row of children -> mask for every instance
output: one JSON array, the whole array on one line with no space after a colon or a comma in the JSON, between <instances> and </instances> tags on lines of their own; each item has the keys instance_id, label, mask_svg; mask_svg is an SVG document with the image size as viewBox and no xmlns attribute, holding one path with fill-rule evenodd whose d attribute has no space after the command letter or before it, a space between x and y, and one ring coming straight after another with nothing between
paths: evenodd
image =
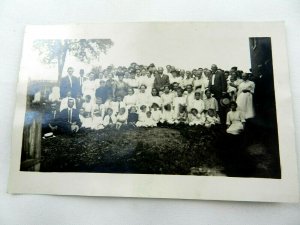
<instances>
[{"instance_id":1,"label":"row of children","mask_svg":"<svg viewBox=\"0 0 300 225\"><path fill-rule=\"evenodd\" d=\"M106 127L114 127L118 129L125 126L136 127L156 127L159 123L176 124L184 124L192 126L195 125L202 125L206 127L210 127L216 124L220 124L220 119L213 109L209 109L199 114L198 109L192 108L188 114L185 107L187 106L180 105L179 110L176 116L171 109L171 105L166 105L163 110L160 109L158 104L154 103L153 102L150 111L146 105L142 105L138 110L135 106L131 106L128 112L125 107L120 108L119 112L115 115L112 108L107 108L103 117L100 110L96 112L93 117L89 116L85 116L85 112L83 108L80 111L80 119L82 123L82 127L94 129L96 130L103 129Z\"/></svg>"}]
</instances>

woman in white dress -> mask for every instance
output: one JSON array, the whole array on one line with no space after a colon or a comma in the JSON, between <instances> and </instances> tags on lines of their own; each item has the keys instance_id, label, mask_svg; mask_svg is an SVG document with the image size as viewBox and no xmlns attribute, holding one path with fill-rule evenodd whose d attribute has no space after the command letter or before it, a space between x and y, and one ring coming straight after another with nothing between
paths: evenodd
<instances>
[{"instance_id":1,"label":"woman in white dress","mask_svg":"<svg viewBox=\"0 0 300 225\"><path fill-rule=\"evenodd\" d=\"M139 89L140 90L137 96L137 105L139 109L142 105L144 105L148 106L148 100L149 96L146 92L147 87L145 85L141 85Z\"/></svg>"},{"instance_id":2,"label":"woman in white dress","mask_svg":"<svg viewBox=\"0 0 300 225\"><path fill-rule=\"evenodd\" d=\"M97 87L94 80L94 75L95 77L94 73L90 73L89 75L89 79L83 82L82 93L83 91L83 96L85 97L86 95L90 95L91 97L91 101L94 102L95 96L96 87Z\"/></svg>"},{"instance_id":3,"label":"woman in white dress","mask_svg":"<svg viewBox=\"0 0 300 225\"><path fill-rule=\"evenodd\" d=\"M237 135L241 133L244 129L245 119L242 111L237 110L237 106L236 102L231 102L230 104L231 112L230 110L227 114L227 118L226 123L228 127L226 131L226 132L230 134Z\"/></svg>"},{"instance_id":4,"label":"woman in white dress","mask_svg":"<svg viewBox=\"0 0 300 225\"><path fill-rule=\"evenodd\" d=\"M245 117L245 119L253 118L254 116L253 95L255 87L255 83L249 80L248 78L249 78L248 74L243 73L242 76L243 81L239 84L238 89L237 98L236 102L238 107L236 108L239 110L243 112Z\"/></svg>"},{"instance_id":5,"label":"woman in white dress","mask_svg":"<svg viewBox=\"0 0 300 225\"><path fill-rule=\"evenodd\" d=\"M162 101L160 96L158 96L158 92L156 88L152 88L151 93L151 94L148 99L148 103L149 107L152 107L153 103L156 103L161 109L162 105Z\"/></svg>"},{"instance_id":6,"label":"woman in white dress","mask_svg":"<svg viewBox=\"0 0 300 225\"><path fill-rule=\"evenodd\" d=\"M128 111L132 106L136 106L137 104L138 99L136 94L134 94L134 89L132 88L128 88L128 95L125 96L123 100L123 101L125 104Z\"/></svg>"}]
</instances>

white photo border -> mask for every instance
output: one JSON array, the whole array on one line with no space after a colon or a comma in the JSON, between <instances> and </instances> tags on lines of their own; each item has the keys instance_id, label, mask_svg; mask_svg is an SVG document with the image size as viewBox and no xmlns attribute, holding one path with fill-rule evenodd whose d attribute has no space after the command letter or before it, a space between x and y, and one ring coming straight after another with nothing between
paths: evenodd
<instances>
[{"instance_id":1,"label":"white photo border","mask_svg":"<svg viewBox=\"0 0 300 225\"><path fill-rule=\"evenodd\" d=\"M294 127L287 54L284 22L259 22L225 23L207 22L203 23L195 22L166 22L144 23L91 24L48 26L27 26L24 39L22 58L17 89L17 98L13 130L11 157L11 164L8 188L9 193L17 194L21 193L30 194L74 195L97 196L132 197L155 198L195 199L216 200L283 202L299 202L299 196ZM111 38L111 34L123 26L130 30L144 29L150 26L176 26L180 27L189 26L193 28L215 31L228 28L228 32L236 32L245 37L271 37L276 105L278 129L281 172L281 179L259 178L241 178L206 176L160 175L128 174L96 173L88 173L26 172L20 171L20 165L23 128L26 106L28 76L27 72L28 68L24 62L24 58L34 39L66 39Z\"/></svg>"}]
</instances>

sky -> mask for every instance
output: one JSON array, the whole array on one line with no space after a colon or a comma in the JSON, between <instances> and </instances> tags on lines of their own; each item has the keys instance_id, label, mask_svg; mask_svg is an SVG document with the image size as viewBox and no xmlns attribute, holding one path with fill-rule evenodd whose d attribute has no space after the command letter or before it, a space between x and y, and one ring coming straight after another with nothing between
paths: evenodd
<instances>
[{"instance_id":1,"label":"sky","mask_svg":"<svg viewBox=\"0 0 300 225\"><path fill-rule=\"evenodd\" d=\"M63 74L66 74L67 67L72 66L75 70L74 74L78 75L79 69L83 68L88 73L93 66L101 66L104 68L111 64L118 66L127 66L132 62L136 62L139 64L148 65L153 62L156 66L174 65L176 68L190 70L194 68L205 67L210 68L212 64L216 64L221 68L226 70L236 65L241 70L248 71L250 67L250 61L249 40L248 36L241 35L237 32L230 32L227 27L215 29L210 29L192 26L179 26L175 23L162 26L156 26L152 24L149 26L144 26L140 25L132 27L119 27L109 30L108 33L114 44L108 51L106 55L102 53L99 60L95 60L90 64L86 64L78 61L75 57L68 55L66 60ZM42 64L39 60L37 52L32 47L31 50L26 52L26 56L29 73L32 79L57 79L57 65L50 66Z\"/></svg>"}]
</instances>

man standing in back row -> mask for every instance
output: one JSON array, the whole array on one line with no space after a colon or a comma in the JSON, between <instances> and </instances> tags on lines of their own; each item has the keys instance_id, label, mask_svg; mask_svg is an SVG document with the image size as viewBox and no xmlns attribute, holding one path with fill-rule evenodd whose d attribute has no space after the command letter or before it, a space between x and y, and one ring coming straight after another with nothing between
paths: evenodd
<instances>
[{"instance_id":1,"label":"man standing in back row","mask_svg":"<svg viewBox=\"0 0 300 225\"><path fill-rule=\"evenodd\" d=\"M154 89L155 87L158 91L162 91L165 85L169 85L170 84L169 77L168 75L163 74L164 69L162 68L164 67L158 67L158 71L157 69L158 74L155 76L154 83ZM148 87L146 88L150 88L152 87Z\"/></svg>"},{"instance_id":2,"label":"man standing in back row","mask_svg":"<svg viewBox=\"0 0 300 225\"><path fill-rule=\"evenodd\" d=\"M214 96L218 102L218 104L220 100L226 92L227 86L226 81L224 75L222 71L218 69L217 65L213 64L211 67L212 74L210 79L209 80L209 88Z\"/></svg>"},{"instance_id":3,"label":"man standing in back row","mask_svg":"<svg viewBox=\"0 0 300 225\"><path fill-rule=\"evenodd\" d=\"M61 98L65 98L67 96L67 92L70 91L71 91L71 97L76 98L79 93L81 92L80 87L79 81L77 77L73 76L74 69L72 67L68 67L67 72L68 72L67 76L61 78L60 85L60 96Z\"/></svg>"}]
</instances>

